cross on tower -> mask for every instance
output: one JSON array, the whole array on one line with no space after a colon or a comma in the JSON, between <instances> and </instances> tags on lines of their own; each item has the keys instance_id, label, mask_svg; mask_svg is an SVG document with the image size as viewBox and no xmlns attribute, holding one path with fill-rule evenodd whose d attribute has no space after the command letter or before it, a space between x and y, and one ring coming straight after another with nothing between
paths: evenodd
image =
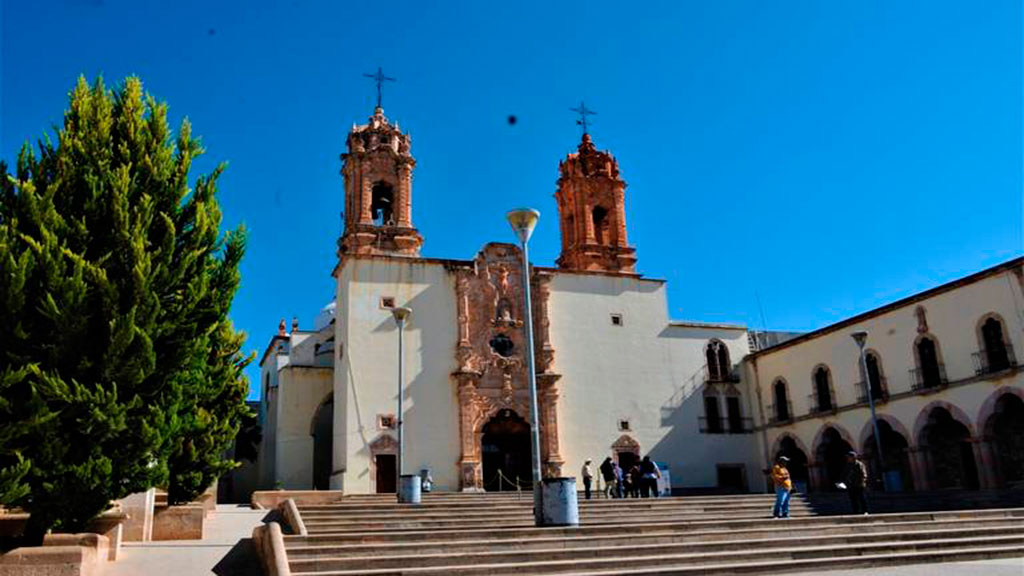
<instances>
[{"instance_id":1,"label":"cross on tower","mask_svg":"<svg viewBox=\"0 0 1024 576\"><path fill-rule=\"evenodd\" d=\"M588 135L587 120L587 115L596 115L595 111L587 109L583 101L582 100L578 108L571 108L570 110L579 114L580 118L576 121L577 125L582 125L583 135Z\"/></svg>"},{"instance_id":2,"label":"cross on tower","mask_svg":"<svg viewBox=\"0 0 1024 576\"><path fill-rule=\"evenodd\" d=\"M374 79L376 83L377 93L377 108L381 108L382 97L381 88L383 82L388 81L396 82L395 78L385 76L382 71L382 67L378 67L378 71L374 74L364 74L364 77Z\"/></svg>"}]
</instances>

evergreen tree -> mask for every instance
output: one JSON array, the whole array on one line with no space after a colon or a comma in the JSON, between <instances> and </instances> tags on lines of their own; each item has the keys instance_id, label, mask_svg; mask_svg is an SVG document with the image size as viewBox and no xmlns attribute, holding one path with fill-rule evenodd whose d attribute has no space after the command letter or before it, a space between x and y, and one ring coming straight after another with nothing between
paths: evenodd
<instances>
[{"instance_id":1,"label":"evergreen tree","mask_svg":"<svg viewBox=\"0 0 1024 576\"><path fill-rule=\"evenodd\" d=\"M191 191L187 182L191 163L203 150L184 120L174 140L166 120L166 105L143 93L140 80L130 77L115 91L108 91L99 79L91 87L81 78L75 87L55 146L48 138L38 143L38 154L26 144L19 156L15 174L0 166L0 436L0 492L31 512L26 539L37 542L49 527L76 532L113 500L170 481L170 458L193 447L198 456L182 459L174 475L191 477L197 486L230 464L198 452L219 446L234 435L245 408L239 335L225 319L238 284L238 265L244 251L244 229L220 235L220 211L214 194L223 166L197 179ZM201 463L203 470L197 477L187 466Z\"/></svg>"}]
</instances>

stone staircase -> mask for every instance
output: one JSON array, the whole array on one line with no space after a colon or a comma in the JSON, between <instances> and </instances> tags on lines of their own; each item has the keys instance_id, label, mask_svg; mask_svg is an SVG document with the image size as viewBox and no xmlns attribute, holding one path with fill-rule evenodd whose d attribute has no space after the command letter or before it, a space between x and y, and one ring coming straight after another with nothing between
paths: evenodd
<instances>
[{"instance_id":1,"label":"stone staircase","mask_svg":"<svg viewBox=\"0 0 1024 576\"><path fill-rule=\"evenodd\" d=\"M393 495L346 496L331 504L297 506L306 534L283 535L283 550L286 556L277 572L314 575L395 574L452 575L489 574L752 574L1010 557L1020 557L1024 567L1024 508L934 512L910 512L864 516L819 516L804 496L793 497L790 520L770 519L771 495L698 496L677 498L580 501L581 526L570 528L534 528L531 494L425 494L423 503L416 507L395 504Z\"/></svg>"}]
</instances>

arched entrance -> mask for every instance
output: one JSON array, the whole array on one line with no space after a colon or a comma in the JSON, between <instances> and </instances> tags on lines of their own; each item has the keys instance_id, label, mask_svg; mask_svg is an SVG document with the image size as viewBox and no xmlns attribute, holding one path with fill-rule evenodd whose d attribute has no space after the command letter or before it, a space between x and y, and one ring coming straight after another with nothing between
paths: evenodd
<instances>
[{"instance_id":1,"label":"arched entrance","mask_svg":"<svg viewBox=\"0 0 1024 576\"><path fill-rule=\"evenodd\" d=\"M927 423L920 432L919 444L923 447L927 456L929 479L929 484L935 488L957 488L978 489L979 481L970 432L964 424L956 420L946 408L936 407L929 412Z\"/></svg>"},{"instance_id":2,"label":"arched entrance","mask_svg":"<svg viewBox=\"0 0 1024 576\"><path fill-rule=\"evenodd\" d=\"M897 487L900 491L908 491L913 490L913 483L908 449L909 445L907 439L899 432L894 429L888 421L881 419L877 422L881 441L885 473L899 472L899 483ZM869 479L880 479L884 476L879 473L876 443L873 432L864 442L863 453L863 460L869 469Z\"/></svg>"},{"instance_id":3,"label":"arched entrance","mask_svg":"<svg viewBox=\"0 0 1024 576\"><path fill-rule=\"evenodd\" d=\"M329 490L330 477L332 470L333 439L334 401L332 393L318 408L311 424L311 434L313 438L313 488L317 490Z\"/></svg>"},{"instance_id":4,"label":"arched entrance","mask_svg":"<svg viewBox=\"0 0 1024 576\"><path fill-rule=\"evenodd\" d=\"M824 482L822 489L826 491L836 490L836 484L843 481L843 474L847 461L847 454L854 449L834 427L827 426L822 433L820 441L816 450L816 459L821 467L821 477Z\"/></svg>"},{"instance_id":5,"label":"arched entrance","mask_svg":"<svg viewBox=\"0 0 1024 576\"><path fill-rule=\"evenodd\" d=\"M1012 393L1004 393L996 400L995 411L985 424L986 437L990 439L990 444L993 451L994 463L999 480L1004 485L1024 482L1024 400Z\"/></svg>"},{"instance_id":6,"label":"arched entrance","mask_svg":"<svg viewBox=\"0 0 1024 576\"><path fill-rule=\"evenodd\" d=\"M486 491L516 490L516 481L520 487L530 488L532 479L530 425L513 410L506 409L500 411L483 426L481 440L482 464L484 487ZM499 471L503 478L499 480Z\"/></svg>"},{"instance_id":7,"label":"arched entrance","mask_svg":"<svg viewBox=\"0 0 1024 576\"><path fill-rule=\"evenodd\" d=\"M779 448L775 456L776 461L781 455L790 458L786 468L789 470L791 480L798 491L806 491L808 486L809 478L807 463L807 455L797 445L794 439L790 436L786 436L779 442Z\"/></svg>"}]
</instances>

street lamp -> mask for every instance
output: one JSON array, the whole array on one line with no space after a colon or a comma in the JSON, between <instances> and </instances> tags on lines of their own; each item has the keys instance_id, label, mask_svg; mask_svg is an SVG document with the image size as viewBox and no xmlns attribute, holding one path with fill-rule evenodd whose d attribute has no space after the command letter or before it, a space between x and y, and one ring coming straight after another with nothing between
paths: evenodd
<instances>
[{"instance_id":1,"label":"street lamp","mask_svg":"<svg viewBox=\"0 0 1024 576\"><path fill-rule=\"evenodd\" d=\"M398 328L398 385L396 422L398 441L396 460L398 481L399 479L398 494L399 502L419 503L419 489L414 489L415 495L405 494L408 490L404 476L403 458L404 454L404 414L403 410L404 390L404 330L406 321L413 311L407 307L392 307L391 311Z\"/></svg>"},{"instance_id":2,"label":"street lamp","mask_svg":"<svg viewBox=\"0 0 1024 576\"><path fill-rule=\"evenodd\" d=\"M863 330L852 333L851 336L855 341L859 349L861 368L863 372L867 398L869 403L870 412L874 434L879 471L883 482L883 487L888 488L885 477L884 461L880 436L874 401L870 374L867 368L865 348L868 332Z\"/></svg>"}]
</instances>

